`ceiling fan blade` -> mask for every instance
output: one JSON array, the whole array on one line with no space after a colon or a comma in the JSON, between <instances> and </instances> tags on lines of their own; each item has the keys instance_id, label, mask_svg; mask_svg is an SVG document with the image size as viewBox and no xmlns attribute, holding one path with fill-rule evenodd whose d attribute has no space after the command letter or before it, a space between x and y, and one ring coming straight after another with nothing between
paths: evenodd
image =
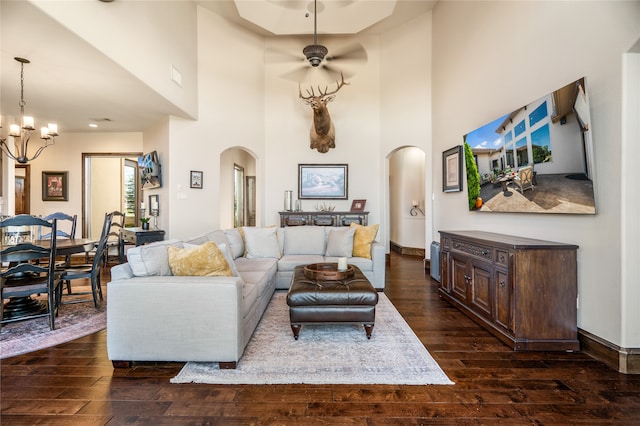
<instances>
[{"instance_id":1,"label":"ceiling fan blade","mask_svg":"<svg viewBox=\"0 0 640 426\"><path fill-rule=\"evenodd\" d=\"M323 64L321 67L330 77L332 81L333 80L339 81L343 75L346 80L352 77L356 74L354 72L343 67L336 65L327 64Z\"/></svg>"},{"instance_id":2,"label":"ceiling fan blade","mask_svg":"<svg viewBox=\"0 0 640 426\"><path fill-rule=\"evenodd\" d=\"M329 53L325 59L328 61L343 60L349 60L366 61L368 58L366 51L361 44L358 43L353 45L345 47L341 49L332 49Z\"/></svg>"},{"instance_id":3,"label":"ceiling fan blade","mask_svg":"<svg viewBox=\"0 0 640 426\"><path fill-rule=\"evenodd\" d=\"M306 59L302 53L298 54L293 53L289 51L279 49L271 48L267 48L265 51L265 61L269 63L302 63L306 61ZM302 52L302 50L299 51Z\"/></svg>"},{"instance_id":4,"label":"ceiling fan blade","mask_svg":"<svg viewBox=\"0 0 640 426\"><path fill-rule=\"evenodd\" d=\"M308 76L311 71L311 66L307 65L304 65L286 73L280 75L280 77L287 80L299 82L306 81Z\"/></svg>"}]
</instances>

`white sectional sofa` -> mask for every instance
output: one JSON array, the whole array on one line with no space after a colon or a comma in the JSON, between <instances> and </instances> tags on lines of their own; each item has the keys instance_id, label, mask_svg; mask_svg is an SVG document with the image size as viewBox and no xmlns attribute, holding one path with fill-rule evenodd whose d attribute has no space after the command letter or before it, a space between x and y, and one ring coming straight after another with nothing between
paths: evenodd
<instances>
[{"instance_id":1,"label":"white sectional sofa","mask_svg":"<svg viewBox=\"0 0 640 426\"><path fill-rule=\"evenodd\" d=\"M360 256L353 256L353 242L362 234L375 235L371 227L330 227L302 226L281 228L263 228L251 227L213 231L185 242L170 240L129 249L127 256L128 262L113 267L108 285L107 322L107 351L115 366L127 366L132 361L219 361L222 368L235 368L275 289L288 289L295 265L325 262L337 262L338 257L348 257L348 263L358 266L376 288L383 289L385 277L385 247L376 241L357 247ZM231 276L173 276L169 253L179 252L185 254L210 248L212 242L223 255Z\"/></svg>"}]
</instances>

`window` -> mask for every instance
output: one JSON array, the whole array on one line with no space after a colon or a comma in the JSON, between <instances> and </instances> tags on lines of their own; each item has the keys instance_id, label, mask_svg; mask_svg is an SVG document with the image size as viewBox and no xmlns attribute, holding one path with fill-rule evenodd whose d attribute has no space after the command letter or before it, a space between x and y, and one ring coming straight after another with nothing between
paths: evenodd
<instances>
[{"instance_id":1,"label":"window","mask_svg":"<svg viewBox=\"0 0 640 426\"><path fill-rule=\"evenodd\" d=\"M533 159L534 163L543 163L552 161L552 155L550 143L550 136L549 125L545 123L545 125L536 130L531 133L531 141L532 145Z\"/></svg>"},{"instance_id":2,"label":"window","mask_svg":"<svg viewBox=\"0 0 640 426\"><path fill-rule=\"evenodd\" d=\"M537 123L546 117L547 117L547 104L546 99L542 104L535 109L529 116L529 126L532 127Z\"/></svg>"},{"instance_id":3,"label":"window","mask_svg":"<svg viewBox=\"0 0 640 426\"><path fill-rule=\"evenodd\" d=\"M514 129L514 133L515 137L517 137L526 131L525 121L523 120L517 124Z\"/></svg>"},{"instance_id":4,"label":"window","mask_svg":"<svg viewBox=\"0 0 640 426\"><path fill-rule=\"evenodd\" d=\"M527 143L526 138L520 138L516 143L517 165L519 167L529 164L528 154Z\"/></svg>"}]
</instances>

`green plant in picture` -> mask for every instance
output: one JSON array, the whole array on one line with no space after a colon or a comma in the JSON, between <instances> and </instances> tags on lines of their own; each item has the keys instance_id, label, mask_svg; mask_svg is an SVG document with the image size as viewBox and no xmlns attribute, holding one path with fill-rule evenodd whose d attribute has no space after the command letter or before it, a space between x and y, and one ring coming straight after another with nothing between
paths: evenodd
<instances>
[{"instance_id":1,"label":"green plant in picture","mask_svg":"<svg viewBox=\"0 0 640 426\"><path fill-rule=\"evenodd\" d=\"M468 196L469 210L473 210L476 205L476 202L480 194L480 177L476 163L473 154L472 149L469 144L465 140L464 144L465 160L466 164Z\"/></svg>"}]
</instances>

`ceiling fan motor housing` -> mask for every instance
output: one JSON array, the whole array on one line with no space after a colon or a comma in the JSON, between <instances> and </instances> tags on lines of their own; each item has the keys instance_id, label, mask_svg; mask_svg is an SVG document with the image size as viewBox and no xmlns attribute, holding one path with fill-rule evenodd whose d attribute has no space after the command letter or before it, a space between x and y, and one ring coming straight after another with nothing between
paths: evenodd
<instances>
[{"instance_id":1,"label":"ceiling fan motor housing","mask_svg":"<svg viewBox=\"0 0 640 426\"><path fill-rule=\"evenodd\" d=\"M322 61L327 54L328 50L325 46L321 45L314 44L306 46L303 50L304 55L313 67L319 66Z\"/></svg>"}]
</instances>

